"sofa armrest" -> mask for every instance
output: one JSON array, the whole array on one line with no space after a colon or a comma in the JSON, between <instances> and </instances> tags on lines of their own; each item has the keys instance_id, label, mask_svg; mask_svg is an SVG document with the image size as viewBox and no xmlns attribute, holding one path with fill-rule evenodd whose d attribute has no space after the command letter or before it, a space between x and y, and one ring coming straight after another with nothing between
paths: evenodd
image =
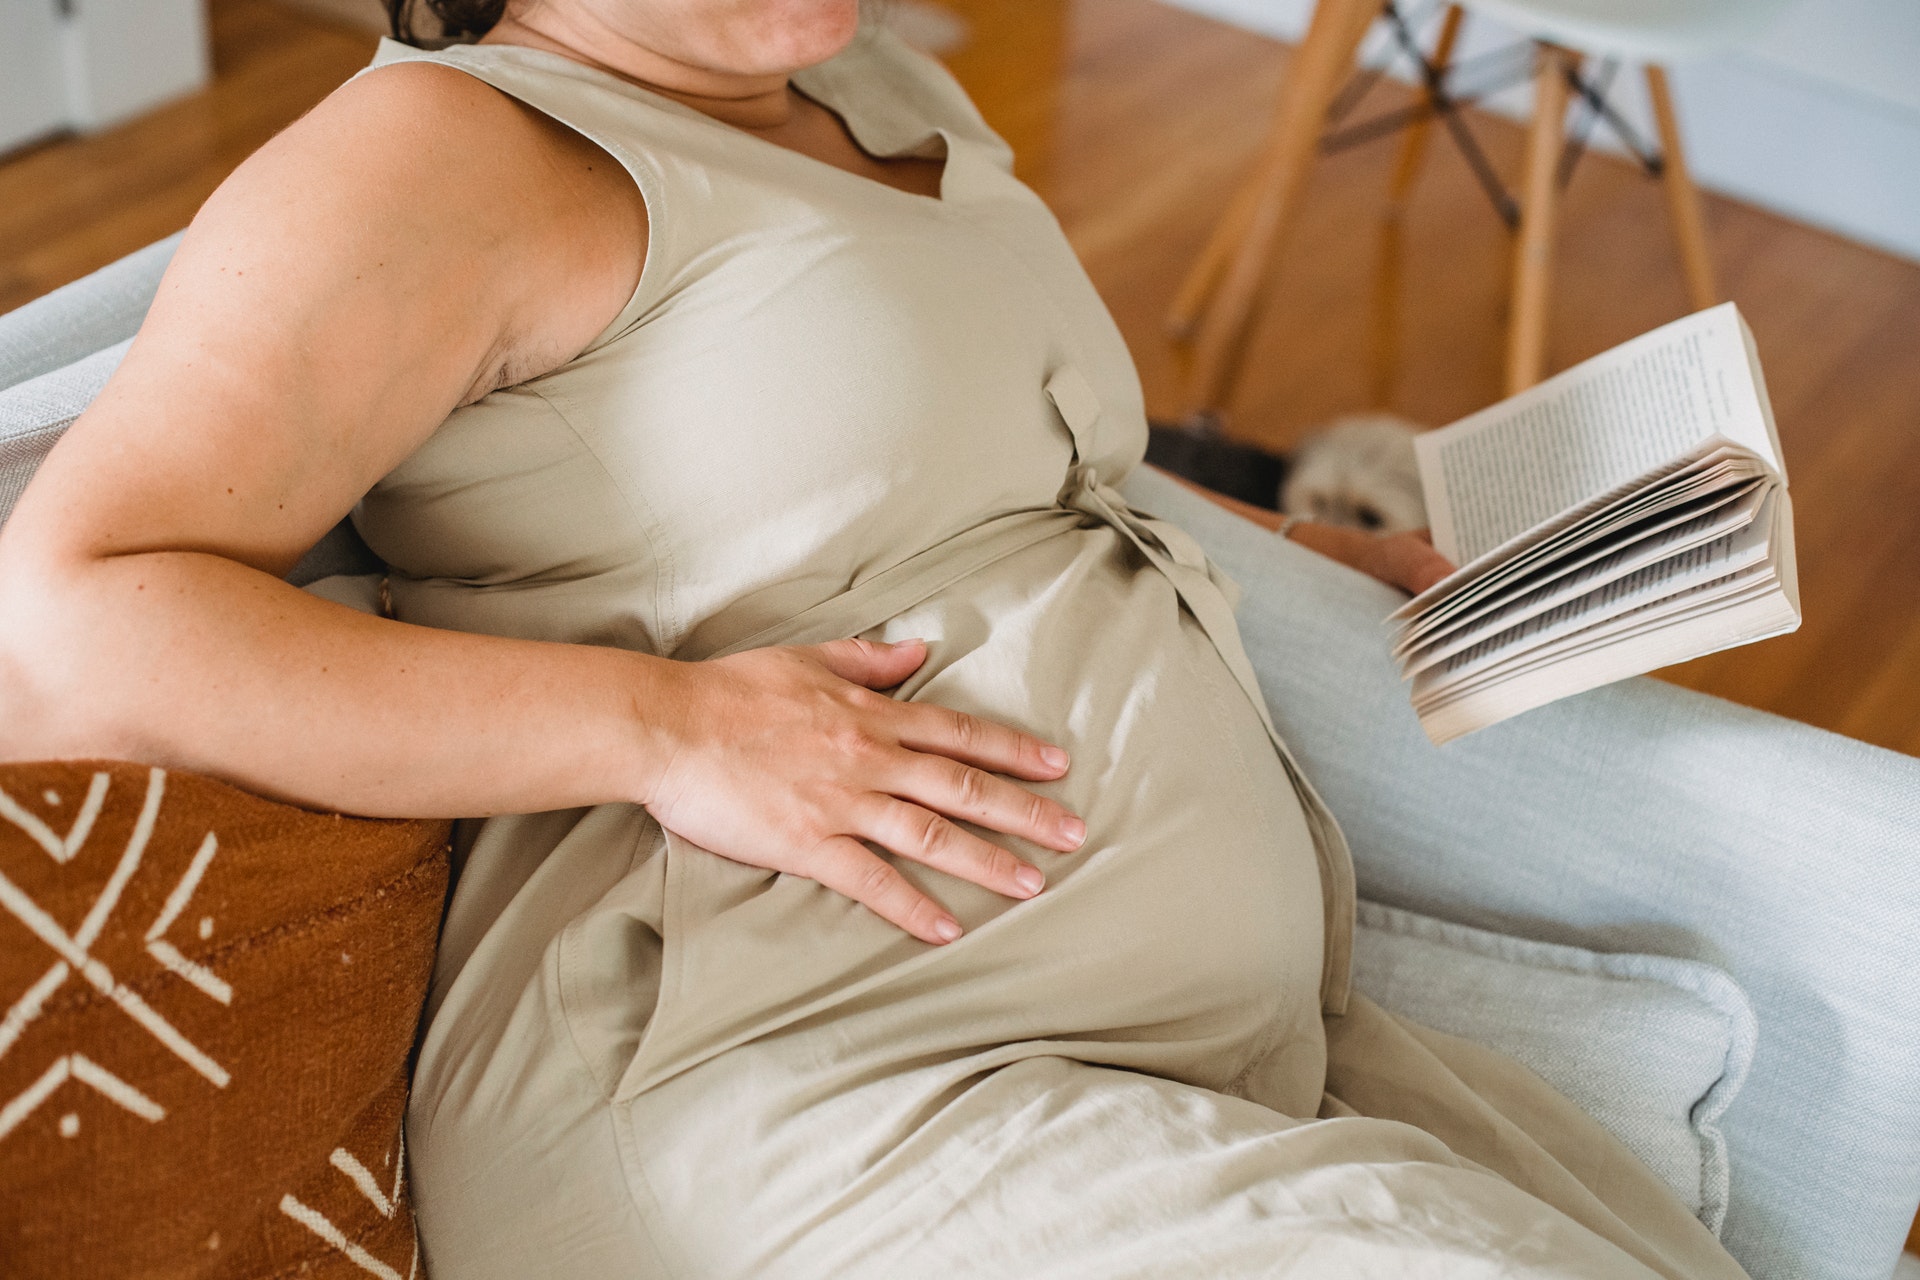
<instances>
[{"instance_id":1,"label":"sofa armrest","mask_svg":"<svg viewBox=\"0 0 1920 1280\"><path fill-rule=\"evenodd\" d=\"M178 233L0 316L0 390L63 367L133 336L157 291L159 281L183 233Z\"/></svg>"},{"instance_id":2,"label":"sofa armrest","mask_svg":"<svg viewBox=\"0 0 1920 1280\"><path fill-rule=\"evenodd\" d=\"M1599 950L1650 952L1709 962L1730 972L1751 996L1761 1027L1751 1078L1724 1118L1734 1174L1725 1241L1756 1277L1884 1279L1891 1270L1920 1197L1920 981L1920 761L1649 679L1635 679L1553 704L1438 749L1422 734L1390 655L1385 620L1399 594L1231 515L1151 469L1139 468L1125 486L1130 502L1185 526L1244 588L1240 628L1276 721L1349 836L1365 897L1471 925Z\"/></svg>"}]
</instances>

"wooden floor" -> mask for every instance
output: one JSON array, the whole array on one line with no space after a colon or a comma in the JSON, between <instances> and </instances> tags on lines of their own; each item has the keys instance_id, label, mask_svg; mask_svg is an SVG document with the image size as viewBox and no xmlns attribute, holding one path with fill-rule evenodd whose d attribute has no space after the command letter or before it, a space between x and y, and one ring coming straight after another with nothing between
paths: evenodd
<instances>
[{"instance_id":1,"label":"wooden floor","mask_svg":"<svg viewBox=\"0 0 1920 1280\"><path fill-rule=\"evenodd\" d=\"M1666 678L1897 750L1920 755L1920 267L1717 197L1707 211L1723 290L1740 304L1758 338L1792 480L1806 622L1798 633L1665 671ZM1259 140L1287 55L1279 44L1146 0L949 0L972 21L973 40L949 60L990 121L1016 146L1021 172L1053 206L1133 348L1153 411L1173 414L1180 360L1159 325L1172 291ZM1331 415L1380 406L1438 426L1498 398L1509 239L1455 151L1439 139L1394 243L1383 211L1393 143L1335 155L1318 168L1292 243L1279 265L1230 418L1235 433L1280 448ZM209 91L104 136L52 143L0 164L0 311L10 308L179 227L232 165L368 60L374 38L257 0L212 0L217 81ZM1550 361L1560 368L1683 313L1683 291L1659 188L1619 161L1590 158L1568 188L1555 284ZM1517 168L1521 131L1498 119L1476 118L1474 126L1508 173Z\"/></svg>"}]
</instances>

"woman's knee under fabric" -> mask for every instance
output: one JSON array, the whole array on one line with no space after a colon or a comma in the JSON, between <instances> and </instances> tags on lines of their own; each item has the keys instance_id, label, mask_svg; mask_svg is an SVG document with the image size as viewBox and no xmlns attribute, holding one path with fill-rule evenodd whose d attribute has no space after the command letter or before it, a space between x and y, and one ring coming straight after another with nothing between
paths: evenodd
<instances>
[{"instance_id":1,"label":"woman's knee under fabric","mask_svg":"<svg viewBox=\"0 0 1920 1280\"><path fill-rule=\"evenodd\" d=\"M573 1116L546 1113L547 1133L461 1122L454 1131L418 1132L425 1144L426 1255L440 1277L543 1275L608 1277L1189 1276L1485 1276L1622 1277L1655 1274L1598 1234L1408 1125L1381 1119L1294 1120L1243 1098L1061 1057L1032 1057L921 1093L935 1078L882 1081L869 1093L761 1128L746 1114L698 1105L706 1088L664 1086L624 1106L595 1101Z\"/></svg>"}]
</instances>

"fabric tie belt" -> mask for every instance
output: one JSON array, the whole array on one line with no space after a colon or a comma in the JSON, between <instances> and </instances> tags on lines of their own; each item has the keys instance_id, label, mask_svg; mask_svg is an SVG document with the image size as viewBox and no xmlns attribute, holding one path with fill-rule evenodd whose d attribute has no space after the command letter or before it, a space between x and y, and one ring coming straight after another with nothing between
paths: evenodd
<instances>
[{"instance_id":1,"label":"fabric tie belt","mask_svg":"<svg viewBox=\"0 0 1920 1280\"><path fill-rule=\"evenodd\" d=\"M1277 732L1238 634L1233 612L1240 588L1209 562L1199 544L1179 527L1132 508L1114 487L1101 481L1092 467L1077 462L1070 467L1054 507L1013 512L985 522L854 584L846 591L760 632L719 645L698 630L673 652L676 659L699 660L774 645L812 644L861 634L879 626L986 566L1042 541L1097 524L1115 529L1173 586L1181 602L1205 632L1256 711L1296 790L1316 847L1326 908L1325 950L1321 998L1327 1013L1344 1012L1350 972L1355 892L1354 874L1345 837Z\"/></svg>"}]
</instances>

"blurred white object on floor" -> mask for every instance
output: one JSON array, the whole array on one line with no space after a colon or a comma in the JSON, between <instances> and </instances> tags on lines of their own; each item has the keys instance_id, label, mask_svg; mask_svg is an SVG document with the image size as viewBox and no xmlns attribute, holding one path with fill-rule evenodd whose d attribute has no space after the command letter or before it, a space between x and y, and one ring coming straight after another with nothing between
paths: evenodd
<instances>
[{"instance_id":1,"label":"blurred white object on floor","mask_svg":"<svg viewBox=\"0 0 1920 1280\"><path fill-rule=\"evenodd\" d=\"M1280 510L1304 519L1383 532L1398 532L1426 527L1427 517L1413 446L1417 425L1388 413L1344 416L1307 436L1297 447L1280 494Z\"/></svg>"}]
</instances>

